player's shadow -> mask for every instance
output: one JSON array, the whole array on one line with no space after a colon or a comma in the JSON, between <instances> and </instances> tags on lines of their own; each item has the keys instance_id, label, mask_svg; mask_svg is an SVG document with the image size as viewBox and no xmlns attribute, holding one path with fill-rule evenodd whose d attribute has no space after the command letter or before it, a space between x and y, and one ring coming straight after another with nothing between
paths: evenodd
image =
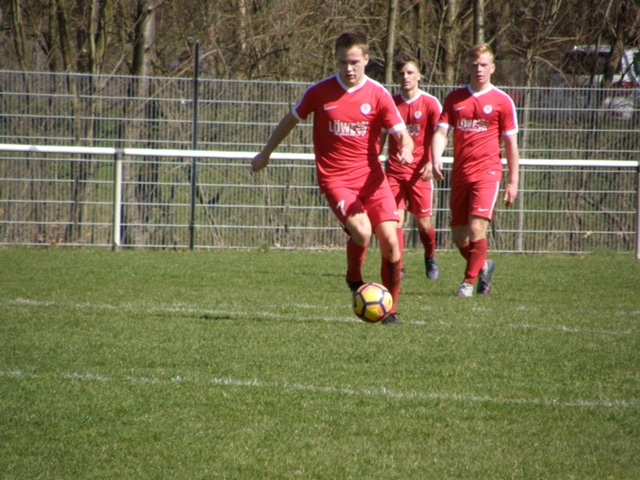
<instances>
[{"instance_id":1,"label":"player's shadow","mask_svg":"<svg viewBox=\"0 0 640 480\"><path fill-rule=\"evenodd\" d=\"M181 312L158 312L154 314L157 317L169 319L174 320L178 319L191 320L218 321L230 321L235 319L231 315L220 313L203 313Z\"/></svg>"},{"instance_id":2,"label":"player's shadow","mask_svg":"<svg viewBox=\"0 0 640 480\"><path fill-rule=\"evenodd\" d=\"M231 316L223 314L202 314L195 317L202 320L209 321L217 321L234 320Z\"/></svg>"}]
</instances>

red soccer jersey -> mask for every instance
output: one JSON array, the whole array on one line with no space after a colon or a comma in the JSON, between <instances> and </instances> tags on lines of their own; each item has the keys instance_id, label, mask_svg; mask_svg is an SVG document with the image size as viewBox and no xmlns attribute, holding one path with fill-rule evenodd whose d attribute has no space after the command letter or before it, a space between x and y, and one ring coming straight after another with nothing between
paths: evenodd
<instances>
[{"instance_id":1,"label":"red soccer jersey","mask_svg":"<svg viewBox=\"0 0 640 480\"><path fill-rule=\"evenodd\" d=\"M397 162L398 144L394 137L389 137L389 163L387 168L388 174L403 174L410 177L413 171L419 170L427 163L431 155L430 144L442 110L442 106L437 98L419 89L418 94L407 101L400 93L392 96L414 142L414 163L403 167Z\"/></svg>"},{"instance_id":2,"label":"red soccer jersey","mask_svg":"<svg viewBox=\"0 0 640 480\"><path fill-rule=\"evenodd\" d=\"M494 86L480 93L474 93L468 85L450 93L445 100L443 110L438 125L454 128L454 152L453 177L472 181L481 178L486 178L487 172L494 171L498 182L501 178L502 173L501 152L501 137L518 133L518 127L515 106L511 98L504 92Z\"/></svg>"},{"instance_id":3,"label":"red soccer jersey","mask_svg":"<svg viewBox=\"0 0 640 480\"><path fill-rule=\"evenodd\" d=\"M336 74L310 87L293 109L292 113L300 120L304 120L312 113L314 114L313 137L319 186L323 189L329 184L358 186L370 182L378 175L384 176L378 157L380 135L383 128L391 132L402 130L405 126L390 94L381 84L369 78L357 87L348 88Z\"/></svg>"}]
</instances>

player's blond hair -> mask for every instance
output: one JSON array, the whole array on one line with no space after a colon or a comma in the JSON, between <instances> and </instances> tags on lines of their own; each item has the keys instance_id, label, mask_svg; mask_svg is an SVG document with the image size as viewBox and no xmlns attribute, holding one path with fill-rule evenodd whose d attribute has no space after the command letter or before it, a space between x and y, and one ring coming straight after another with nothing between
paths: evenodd
<instances>
[{"instance_id":1,"label":"player's blond hair","mask_svg":"<svg viewBox=\"0 0 640 480\"><path fill-rule=\"evenodd\" d=\"M491 48L488 44L477 44L468 49L464 57L468 61L473 61L477 59L482 55L489 54L493 63L495 55Z\"/></svg>"},{"instance_id":2,"label":"player's blond hair","mask_svg":"<svg viewBox=\"0 0 640 480\"><path fill-rule=\"evenodd\" d=\"M335 46L335 53L337 53L340 49L344 49L348 50L354 47L360 47L362 51L363 55L367 55L369 50L368 39L366 34L357 30L352 32L346 32L342 34L336 39Z\"/></svg>"}]
</instances>

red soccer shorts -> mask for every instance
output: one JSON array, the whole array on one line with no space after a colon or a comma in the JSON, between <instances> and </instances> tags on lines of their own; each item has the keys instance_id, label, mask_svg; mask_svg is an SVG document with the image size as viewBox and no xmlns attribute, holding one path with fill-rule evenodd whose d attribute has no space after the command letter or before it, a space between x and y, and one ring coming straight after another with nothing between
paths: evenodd
<instances>
[{"instance_id":1,"label":"red soccer shorts","mask_svg":"<svg viewBox=\"0 0 640 480\"><path fill-rule=\"evenodd\" d=\"M373 228L385 221L399 221L399 217L395 200L388 183L385 177L382 183L370 185L365 188L361 187L357 188L345 185L325 188L323 192L332 211L344 228L348 218L359 213L366 213L368 216Z\"/></svg>"},{"instance_id":2,"label":"red soccer shorts","mask_svg":"<svg viewBox=\"0 0 640 480\"><path fill-rule=\"evenodd\" d=\"M431 217L433 214L433 181L425 181L418 177L414 176L410 178L400 178L390 175L388 180L399 210L407 210L415 216L419 218Z\"/></svg>"},{"instance_id":3,"label":"red soccer shorts","mask_svg":"<svg viewBox=\"0 0 640 480\"><path fill-rule=\"evenodd\" d=\"M450 226L461 226L469 224L469 218L472 216L483 218L491 221L499 192L500 182L492 179L470 182L453 182L451 189L450 207L452 216Z\"/></svg>"}]
</instances>

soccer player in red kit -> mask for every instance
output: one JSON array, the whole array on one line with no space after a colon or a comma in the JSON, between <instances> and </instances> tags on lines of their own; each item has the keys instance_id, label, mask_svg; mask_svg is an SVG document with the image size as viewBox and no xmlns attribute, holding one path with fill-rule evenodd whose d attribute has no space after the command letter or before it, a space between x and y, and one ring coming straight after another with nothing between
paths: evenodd
<instances>
[{"instance_id":1,"label":"soccer player in red kit","mask_svg":"<svg viewBox=\"0 0 640 480\"><path fill-rule=\"evenodd\" d=\"M419 83L421 79L419 59L406 53L395 60L396 80L402 92L392 96L414 142L414 162L403 166L398 160L398 143L392 136L389 141L389 158L387 164L387 176L398 206L400 221L398 225L398 241L402 252L404 252L404 235L403 228L405 217L405 210L411 212L416 220L419 237L424 250L425 270L427 278L434 280L439 279L439 268L435 257L437 244L435 229L431 221L433 213L433 184L432 169L426 167L431 157L431 140L443 107L437 98L420 89ZM384 130L382 144L384 145L386 138Z\"/></svg>"},{"instance_id":2,"label":"soccer player in red kit","mask_svg":"<svg viewBox=\"0 0 640 480\"><path fill-rule=\"evenodd\" d=\"M338 73L311 86L289 113L285 115L273 132L261 152L253 158L251 168L254 173L268 166L271 154L300 121L313 114L313 138L317 177L320 189L332 210L349 236L347 243L347 284L353 293L363 282L362 271L372 234L377 236L382 254L381 281L391 293L394 301L391 313L383 322L387 324L401 324L397 318L397 308L401 283L401 255L396 232L399 219L396 204L385 174L378 159L380 135L384 127L399 143L398 159L402 163L412 163L413 142L389 92L382 85L365 76L365 67L369 61L367 36L360 32L346 32L337 38L335 46Z\"/></svg>"},{"instance_id":3,"label":"soccer player in red kit","mask_svg":"<svg viewBox=\"0 0 640 480\"><path fill-rule=\"evenodd\" d=\"M486 295L490 293L496 263L487 259L488 253L487 229L493 215L502 178L501 141L503 142L508 170L508 175L504 197L505 207L510 207L514 202L518 193L519 155L517 139L518 126L514 102L508 95L491 84L491 76L495 70L494 54L488 45L476 45L465 54L465 63L470 79L470 85L451 92L445 99L443 111L432 141L432 164L433 174L436 179L443 179L441 158L446 145L447 132L454 129L454 143L450 209L452 238L454 243L466 261L465 277L456 295L462 297L472 297L475 285L478 295Z\"/></svg>"}]
</instances>

